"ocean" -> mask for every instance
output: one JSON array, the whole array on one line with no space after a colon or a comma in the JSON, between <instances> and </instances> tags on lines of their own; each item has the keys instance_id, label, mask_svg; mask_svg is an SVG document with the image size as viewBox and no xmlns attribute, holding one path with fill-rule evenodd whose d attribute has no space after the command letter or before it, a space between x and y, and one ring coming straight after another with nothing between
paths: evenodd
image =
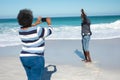
<instances>
[{"instance_id":1,"label":"ocean","mask_svg":"<svg viewBox=\"0 0 120 80\"><path fill-rule=\"evenodd\" d=\"M91 28L92 34L91 39L107 39L120 38L120 16L89 16L89 18L91 22ZM52 17L51 20L52 18L52 22L53 30L54 30L52 35L47 38L48 39L54 39L52 40L57 39L81 39L81 20L80 16L75 16L77 17ZM0 19L0 47L10 46L19 45L21 44L19 37L18 31L20 27L18 23L17 24L17 19L13 18L15 19L10 19L4 18L6 19ZM46 27L47 27L47 25L45 22L39 25L37 26ZM35 17L34 22L36 19Z\"/></svg>"}]
</instances>

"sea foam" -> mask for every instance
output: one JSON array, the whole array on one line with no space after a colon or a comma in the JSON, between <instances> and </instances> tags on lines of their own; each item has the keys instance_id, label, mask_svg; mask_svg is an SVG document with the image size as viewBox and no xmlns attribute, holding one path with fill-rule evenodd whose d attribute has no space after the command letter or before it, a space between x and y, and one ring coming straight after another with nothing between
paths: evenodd
<instances>
[{"instance_id":1,"label":"sea foam","mask_svg":"<svg viewBox=\"0 0 120 80\"><path fill-rule=\"evenodd\" d=\"M118 20L112 23L97 24L93 24L91 25L92 37L91 35L92 39L109 39L116 38L120 38L120 20ZM51 39L81 39L81 26L64 26L60 27L54 28L54 31L51 37L48 38Z\"/></svg>"},{"instance_id":2,"label":"sea foam","mask_svg":"<svg viewBox=\"0 0 120 80\"><path fill-rule=\"evenodd\" d=\"M107 23L95 24L91 24L91 28L92 34L91 39L107 39L120 38L120 20L118 20L112 23ZM20 45L21 43L21 41L20 41L18 32L19 28L17 24L3 24L1 25L0 23L0 26L2 26L0 29L0 47L11 46L16 45ZM47 38L47 40L62 39L71 39L69 40L73 39L73 40L77 39L81 39L81 26L68 26L66 25L62 26L54 27L54 24L53 27L53 34ZM11 25L14 27L10 28L12 27L7 27L5 26L10 26Z\"/></svg>"}]
</instances>

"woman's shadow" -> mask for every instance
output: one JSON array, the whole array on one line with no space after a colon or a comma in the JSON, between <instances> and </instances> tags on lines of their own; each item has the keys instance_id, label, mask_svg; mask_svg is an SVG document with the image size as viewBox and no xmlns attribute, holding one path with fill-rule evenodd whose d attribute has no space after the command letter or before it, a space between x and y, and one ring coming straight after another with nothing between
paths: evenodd
<instances>
[{"instance_id":1,"label":"woman's shadow","mask_svg":"<svg viewBox=\"0 0 120 80\"><path fill-rule=\"evenodd\" d=\"M85 58L82 52L77 49L74 51L77 56L82 60L86 59Z\"/></svg>"},{"instance_id":2,"label":"woman's shadow","mask_svg":"<svg viewBox=\"0 0 120 80\"><path fill-rule=\"evenodd\" d=\"M56 72L57 70L56 66L54 65L49 65L45 67L44 70L43 79L41 80L51 80L52 74ZM48 70L51 69L53 70Z\"/></svg>"}]
</instances>

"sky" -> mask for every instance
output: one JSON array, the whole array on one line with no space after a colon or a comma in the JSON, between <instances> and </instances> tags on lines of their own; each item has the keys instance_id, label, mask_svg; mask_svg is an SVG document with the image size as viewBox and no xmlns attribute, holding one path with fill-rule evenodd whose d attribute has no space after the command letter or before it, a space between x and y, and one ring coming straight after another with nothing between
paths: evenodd
<instances>
[{"instance_id":1,"label":"sky","mask_svg":"<svg viewBox=\"0 0 120 80\"><path fill-rule=\"evenodd\" d=\"M33 12L34 17L41 16L60 17L63 16L79 16L80 14L80 10L83 8L88 16L91 15L89 16L102 15L119 15L120 13L120 0L0 0L0 18L9 17L16 17L19 12L19 10L24 9L24 8L31 9Z\"/></svg>"}]
</instances>

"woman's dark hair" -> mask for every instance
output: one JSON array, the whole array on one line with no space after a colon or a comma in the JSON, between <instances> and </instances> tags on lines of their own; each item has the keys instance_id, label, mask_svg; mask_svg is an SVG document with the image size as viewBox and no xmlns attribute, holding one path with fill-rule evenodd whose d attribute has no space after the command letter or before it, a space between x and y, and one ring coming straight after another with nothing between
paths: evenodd
<instances>
[{"instance_id":1,"label":"woman's dark hair","mask_svg":"<svg viewBox=\"0 0 120 80\"><path fill-rule=\"evenodd\" d=\"M17 18L19 25L21 25L23 27L30 27L32 25L33 17L32 11L28 9L24 9L20 10L20 11L17 17Z\"/></svg>"},{"instance_id":2,"label":"woman's dark hair","mask_svg":"<svg viewBox=\"0 0 120 80\"><path fill-rule=\"evenodd\" d=\"M82 14L81 15L82 19L83 17L83 23L87 23L87 18L85 17L87 17L83 9L81 9Z\"/></svg>"}]
</instances>

